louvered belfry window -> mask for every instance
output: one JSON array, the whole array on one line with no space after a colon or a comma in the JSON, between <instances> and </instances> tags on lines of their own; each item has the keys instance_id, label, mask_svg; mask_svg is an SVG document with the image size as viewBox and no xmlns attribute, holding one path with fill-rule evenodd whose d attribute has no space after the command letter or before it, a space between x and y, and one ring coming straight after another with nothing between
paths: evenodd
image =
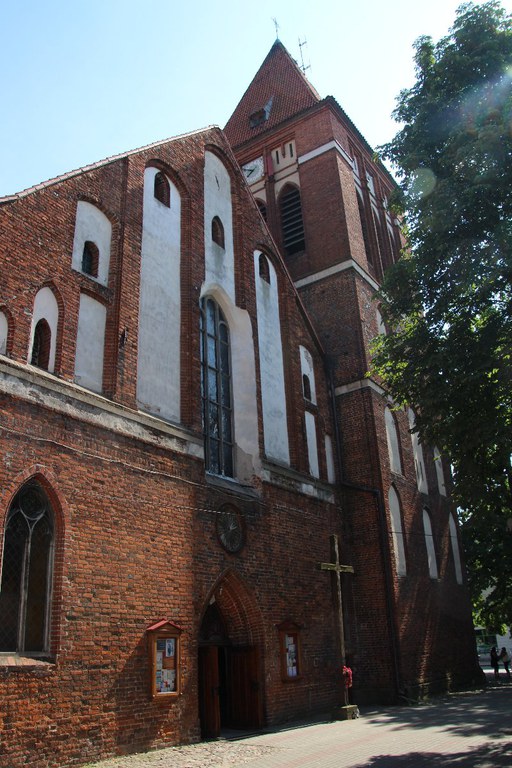
<instances>
[{"instance_id":1,"label":"louvered belfry window","mask_svg":"<svg viewBox=\"0 0 512 768\"><path fill-rule=\"evenodd\" d=\"M280 206L281 222L283 241L283 246L286 254L291 255L305 249L305 240L301 201L300 192L298 188L293 186L286 186L280 197Z\"/></svg>"},{"instance_id":2,"label":"louvered belfry window","mask_svg":"<svg viewBox=\"0 0 512 768\"><path fill-rule=\"evenodd\" d=\"M0 593L0 652L23 653L40 655L48 651L54 538L53 514L47 496L37 482L28 482L16 495L8 513L2 552L2 575Z\"/></svg>"}]
</instances>

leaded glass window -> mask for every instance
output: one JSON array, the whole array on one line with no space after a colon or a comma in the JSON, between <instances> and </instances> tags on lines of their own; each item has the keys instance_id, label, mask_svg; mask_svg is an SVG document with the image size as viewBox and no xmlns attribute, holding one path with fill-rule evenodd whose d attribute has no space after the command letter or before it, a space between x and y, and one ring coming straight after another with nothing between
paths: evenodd
<instances>
[{"instance_id":1,"label":"leaded glass window","mask_svg":"<svg viewBox=\"0 0 512 768\"><path fill-rule=\"evenodd\" d=\"M229 329L221 309L212 298L205 298L201 305L201 351L202 373L203 426L205 442L205 460L207 470L214 474L234 477L233 451L233 419L231 377L231 363Z\"/></svg>"},{"instance_id":2,"label":"leaded glass window","mask_svg":"<svg viewBox=\"0 0 512 768\"><path fill-rule=\"evenodd\" d=\"M43 653L48 651L49 635L49 622L53 559L54 529L52 509L46 495L38 483L30 482L19 491L12 504L7 517L2 556L2 572L0 594L0 652Z\"/></svg>"}]
</instances>

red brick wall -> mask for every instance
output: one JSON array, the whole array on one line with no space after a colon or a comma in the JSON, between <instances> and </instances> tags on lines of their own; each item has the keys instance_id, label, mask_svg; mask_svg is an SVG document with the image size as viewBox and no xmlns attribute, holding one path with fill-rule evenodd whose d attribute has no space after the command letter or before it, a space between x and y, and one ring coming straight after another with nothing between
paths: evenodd
<instances>
[{"instance_id":1,"label":"red brick wall","mask_svg":"<svg viewBox=\"0 0 512 768\"><path fill-rule=\"evenodd\" d=\"M261 677L265 722L276 722L327 709L337 702L337 656L330 579L317 565L329 558L329 534L341 532L341 515L331 488L308 477L299 346L304 345L314 357L318 405L316 411L322 479L326 476L323 435L334 432L320 346L252 201L247 197L241 175L233 164L236 282L237 303L251 314L258 369L253 250L262 246L272 257L279 276L292 468L285 470L264 464L273 481L255 477L253 489L206 481L203 462L167 447L157 423L138 432L115 424L127 417L129 424L137 424L135 414L138 296L143 170L149 161L166 170L180 188L183 204L182 269L182 425L194 442L201 439L199 332L199 291L203 278L203 144L216 144L219 152L230 154L219 131L214 130L139 152L54 183L0 207L1 226L0 256L5 274L0 303L12 319L11 361L2 360L1 398L0 534L13 496L27 478L37 477L48 490L56 515L56 553L52 605L51 662L20 666L0 658L0 696L1 760L12 768L78 764L105 756L199 739L197 642L202 618L213 595L226 613L233 642L255 644L262 652ZM106 394L123 408L112 413L99 397L79 395L72 383L80 290L87 288L107 304ZM76 202L84 198L101 208L113 223L110 283L104 290L70 269ZM146 627L165 617L182 626L182 695L166 705L150 700ZM59 362L54 376L18 367L26 362L34 294L49 279L58 293L62 320L59 330ZM277 625L289 619L301 626L303 676L294 682L281 681ZM247 543L239 555L229 555L220 547L215 530L216 511L226 502L235 503L243 514ZM316 489L317 498L299 491L304 481ZM124 328L128 330L124 347L118 344ZM263 445L261 415L259 411L259 439Z\"/></svg>"}]
</instances>

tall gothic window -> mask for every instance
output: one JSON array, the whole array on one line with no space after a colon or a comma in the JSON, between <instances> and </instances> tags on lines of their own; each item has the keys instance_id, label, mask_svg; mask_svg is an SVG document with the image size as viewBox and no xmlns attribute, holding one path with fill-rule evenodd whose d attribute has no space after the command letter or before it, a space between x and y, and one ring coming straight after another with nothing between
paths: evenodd
<instances>
[{"instance_id":1,"label":"tall gothic window","mask_svg":"<svg viewBox=\"0 0 512 768\"><path fill-rule=\"evenodd\" d=\"M287 185L281 194L279 202L284 251L287 255L291 255L305 249L305 239L300 192L298 188L291 185Z\"/></svg>"},{"instance_id":2,"label":"tall gothic window","mask_svg":"<svg viewBox=\"0 0 512 768\"><path fill-rule=\"evenodd\" d=\"M385 411L385 424L389 458L391 471L400 474L402 473L399 439L395 419L390 409L386 406Z\"/></svg>"},{"instance_id":3,"label":"tall gothic window","mask_svg":"<svg viewBox=\"0 0 512 768\"><path fill-rule=\"evenodd\" d=\"M438 575L437 560L436 556L434 540L430 515L427 509L423 508L423 519L425 542L429 570L429 574L432 579L437 579Z\"/></svg>"},{"instance_id":4,"label":"tall gothic window","mask_svg":"<svg viewBox=\"0 0 512 768\"><path fill-rule=\"evenodd\" d=\"M35 482L28 482L17 494L10 508L7 518L2 557L2 575L0 593L0 651L4 652L41 654L49 650L50 604L53 561L54 529L53 515L49 501L40 485Z\"/></svg>"},{"instance_id":5,"label":"tall gothic window","mask_svg":"<svg viewBox=\"0 0 512 768\"><path fill-rule=\"evenodd\" d=\"M202 373L203 426L205 442L205 460L207 470L214 474L234 477L233 446L233 418L229 329L221 309L211 297L206 297L201 304L201 351Z\"/></svg>"}]
</instances>

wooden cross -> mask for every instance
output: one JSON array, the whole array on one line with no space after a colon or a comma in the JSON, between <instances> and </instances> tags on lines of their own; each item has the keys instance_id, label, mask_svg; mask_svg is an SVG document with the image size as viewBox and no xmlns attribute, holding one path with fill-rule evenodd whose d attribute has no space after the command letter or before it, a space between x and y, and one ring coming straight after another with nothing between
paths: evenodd
<instances>
[{"instance_id":1,"label":"wooden cross","mask_svg":"<svg viewBox=\"0 0 512 768\"><path fill-rule=\"evenodd\" d=\"M354 573L353 567L348 565L343 565L340 563L339 552L338 537L335 533L330 536L331 548L331 559L335 562L319 563L320 570L330 571L336 578L336 593L337 615L339 646L341 661L341 667L345 666L345 640L343 614L343 608L341 584L341 573ZM344 699L346 699L346 690L344 685Z\"/></svg>"}]
</instances>

